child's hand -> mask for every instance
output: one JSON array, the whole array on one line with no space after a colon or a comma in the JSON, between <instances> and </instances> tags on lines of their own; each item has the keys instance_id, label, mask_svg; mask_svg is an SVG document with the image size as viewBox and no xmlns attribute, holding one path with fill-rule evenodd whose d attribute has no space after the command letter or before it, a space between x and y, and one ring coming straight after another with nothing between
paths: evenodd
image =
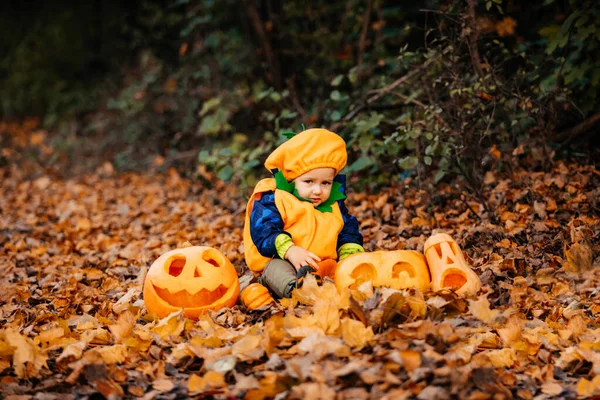
<instances>
[{"instance_id":1,"label":"child's hand","mask_svg":"<svg viewBox=\"0 0 600 400\"><path fill-rule=\"evenodd\" d=\"M317 269L318 269L317 261L318 262L322 261L318 256L300 247L296 246L291 246L285 254L285 258L294 266L297 271L304 265L309 265Z\"/></svg>"}]
</instances>

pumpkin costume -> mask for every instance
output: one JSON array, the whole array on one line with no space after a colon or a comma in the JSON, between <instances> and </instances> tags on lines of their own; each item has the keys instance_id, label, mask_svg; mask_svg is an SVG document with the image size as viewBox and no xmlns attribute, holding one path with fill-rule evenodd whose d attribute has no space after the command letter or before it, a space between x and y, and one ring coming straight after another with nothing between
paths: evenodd
<instances>
[{"instance_id":1,"label":"pumpkin costume","mask_svg":"<svg viewBox=\"0 0 600 400\"><path fill-rule=\"evenodd\" d=\"M358 221L350 215L344 204L346 183L344 175L338 173L347 163L346 145L343 139L336 134L325 129L308 129L292 137L272 152L263 165L273 174L273 178L262 179L256 186L247 206L244 230L244 245L246 262L251 270L260 276L258 280L270 289L277 297L289 297L296 284L296 269L284 258L288 249L295 245L315 254L323 260L339 260L357 252L363 252L363 240L358 228ZM302 175L317 168L333 168L336 174L329 198L315 207L312 202L299 196L292 181Z\"/></svg>"}]
</instances>

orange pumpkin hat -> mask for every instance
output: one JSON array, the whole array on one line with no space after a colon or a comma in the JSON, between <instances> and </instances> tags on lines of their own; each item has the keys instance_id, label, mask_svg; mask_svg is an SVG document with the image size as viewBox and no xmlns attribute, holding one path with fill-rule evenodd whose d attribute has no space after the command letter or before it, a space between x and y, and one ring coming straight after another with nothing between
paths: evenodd
<instances>
[{"instance_id":1,"label":"orange pumpkin hat","mask_svg":"<svg viewBox=\"0 0 600 400\"><path fill-rule=\"evenodd\" d=\"M277 169L282 172L285 177L289 182L309 171L318 168L335 168L336 174L346 165L347 159L346 143L340 136L326 129L315 128L306 130L297 134L276 148L269 156L265 162L265 167L270 171Z\"/></svg>"}]
</instances>

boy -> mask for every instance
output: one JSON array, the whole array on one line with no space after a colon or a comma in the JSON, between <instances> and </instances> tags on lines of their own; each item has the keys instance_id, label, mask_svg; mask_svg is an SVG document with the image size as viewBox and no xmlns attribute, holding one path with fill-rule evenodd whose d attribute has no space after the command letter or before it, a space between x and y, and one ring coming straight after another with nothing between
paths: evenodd
<instances>
[{"instance_id":1,"label":"boy","mask_svg":"<svg viewBox=\"0 0 600 400\"><path fill-rule=\"evenodd\" d=\"M301 284L303 276L317 271L319 262L329 259L340 260L352 254L363 251L363 239L358 228L358 221L350 215L344 204L345 194L345 175L337 175L347 163L346 143L336 134L324 129L308 129L294 136L273 151L266 160L265 166L275 178L262 179L257 185L248 203L244 231L244 245L246 262L251 270L259 275L259 282L270 289L278 298L291 297L292 289Z\"/></svg>"}]
</instances>

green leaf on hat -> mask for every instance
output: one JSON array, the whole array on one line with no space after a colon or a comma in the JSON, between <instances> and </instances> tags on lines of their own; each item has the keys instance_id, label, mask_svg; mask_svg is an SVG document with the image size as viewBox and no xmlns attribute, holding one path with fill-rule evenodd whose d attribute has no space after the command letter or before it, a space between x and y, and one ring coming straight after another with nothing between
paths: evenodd
<instances>
[{"instance_id":1,"label":"green leaf on hat","mask_svg":"<svg viewBox=\"0 0 600 400\"><path fill-rule=\"evenodd\" d=\"M338 182L333 182L331 192L329 198L323 203L316 207L316 209L322 212L332 212L332 205L339 200L343 200L347 197L342 193L340 189L342 185Z\"/></svg>"},{"instance_id":2,"label":"green leaf on hat","mask_svg":"<svg viewBox=\"0 0 600 400\"><path fill-rule=\"evenodd\" d=\"M295 136L297 134L294 132L288 131L286 132L282 132L282 135L286 137L288 140ZM302 130L303 132L306 129L304 124L301 124Z\"/></svg>"}]
</instances>

